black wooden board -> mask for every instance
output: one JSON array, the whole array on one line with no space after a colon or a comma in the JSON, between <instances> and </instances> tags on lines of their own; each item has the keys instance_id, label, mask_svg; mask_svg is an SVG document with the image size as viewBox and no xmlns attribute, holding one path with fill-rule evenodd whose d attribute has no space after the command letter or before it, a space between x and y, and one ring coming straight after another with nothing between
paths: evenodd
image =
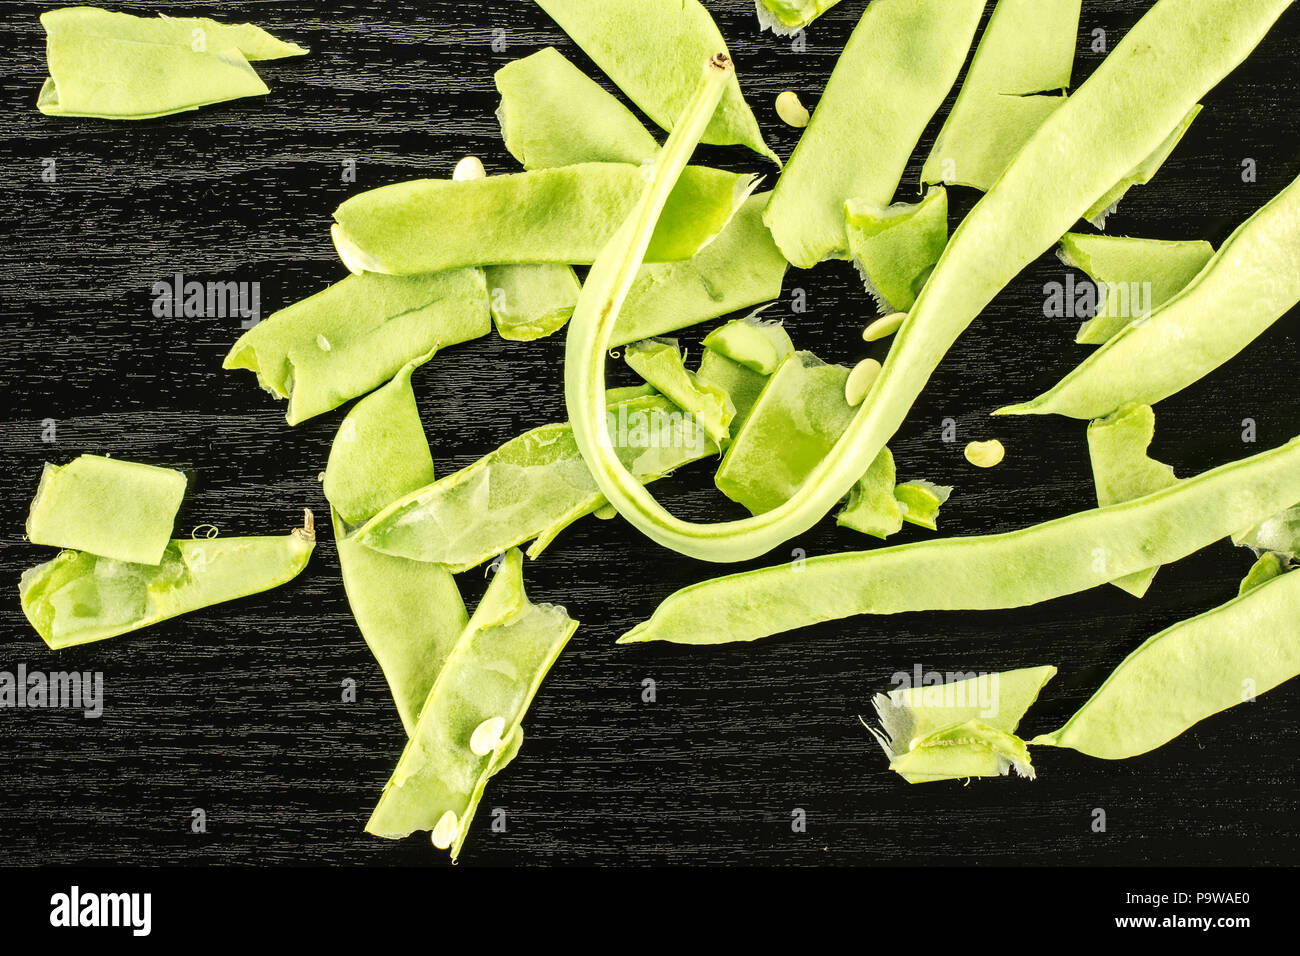
<instances>
[{"instance_id":1,"label":"black wooden board","mask_svg":"<svg viewBox=\"0 0 1300 956\"><path fill-rule=\"evenodd\" d=\"M47 118L33 108L45 71L39 2L0 1L5 123L0 155L0 384L6 401L0 423L0 669L102 671L106 709L94 721L73 710L0 709L0 863L443 864L424 838L383 842L361 829L404 743L380 673L350 618L328 532L306 572L288 586L106 642L51 654L25 623L16 600L19 573L51 553L24 540L24 518L43 463L95 452L183 468L193 479L177 528L213 523L225 534L283 533L306 506L327 513L318 480L340 412L292 428L250 374L219 369L239 319L155 319L151 285L168 277L259 282L264 315L343 276L327 236L332 208L353 192L412 177L446 175L461 155L478 154L492 173L515 169L498 136L492 73L502 64L552 43L597 77L601 74L533 4L512 0L460 4L443 0L130 4L126 9L252 21L311 48L311 56L262 65L272 94L141 124ZM1231 597L1252 556L1223 542L1163 571L1143 601L1108 587L1017 611L850 619L745 646L614 646L613 640L675 589L717 570L652 546L621 521L584 520L525 571L532 596L564 605L583 623L526 717L527 744L511 768L493 781L461 861L465 864L1227 864L1296 863L1296 685L1210 719L1155 753L1111 763L1064 751L1035 754L1040 776L909 787L891 773L858 719L897 670L983 671L1054 662L1061 670L1023 726L1030 733L1056 727L1145 636ZM1055 417L988 419L992 408L1039 393L1087 353L1072 342L1076 320L1043 317L1044 286L1067 272L1049 252L1010 285L957 343L892 444L903 474L956 486L941 522L946 535L1011 530L1093 505L1083 423ZM1205 109L1153 183L1128 194L1109 233L1218 241L1300 172L1300 12L1289 12L1246 64L1205 99ZM491 337L448 350L414 375L425 423L442 474L463 466L523 429L561 418L562 336L522 345ZM1283 443L1298 431L1297 324L1294 312L1220 370L1159 406L1153 454L1186 475ZM787 156L798 135L775 119L774 95L792 88L812 107L864 3L846 0L794 42L758 32L750 0L711 4L767 136ZM850 363L866 354L858 333L873 311L850 264L791 272L777 306L799 346ZM1150 3L1085 0L1075 84L1096 66L1095 29L1113 46ZM656 486L681 514L703 520L730 514L704 466ZM828 519L768 560L872 546ZM966 440L996 436L1008 447L1004 465L980 472L963 461ZM775 170L741 149L706 149L704 160L773 176ZM934 124L909 168L899 198L911 197ZM476 571L460 578L471 606L484 586ZM957 442L942 441L942 419L957 421ZM360 686L356 703L341 701L346 678ZM495 808L506 811L504 833L489 829ZM796 808L807 812L806 833L791 828ZM807 311L791 311L796 288L805 291ZM656 702L642 702L645 680L655 681ZM1243 442L1243 420L1255 422L1255 443ZM1253 160L1257 181L1243 182L1243 161ZM896 541L933 536L909 526ZM973 199L956 189L956 214ZM207 832L190 826L201 807ZM355 160L355 184L340 175Z\"/></svg>"}]
</instances>

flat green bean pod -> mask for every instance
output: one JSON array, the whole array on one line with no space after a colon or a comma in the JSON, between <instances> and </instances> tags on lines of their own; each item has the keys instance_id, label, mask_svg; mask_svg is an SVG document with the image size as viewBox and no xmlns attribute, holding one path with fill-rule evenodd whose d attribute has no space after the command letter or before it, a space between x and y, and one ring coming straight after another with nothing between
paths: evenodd
<instances>
[{"instance_id":1,"label":"flat green bean pod","mask_svg":"<svg viewBox=\"0 0 1300 956\"><path fill-rule=\"evenodd\" d=\"M655 124L670 132L680 120L693 93L697 65L717 53L726 53L726 44L713 19L699 0L536 0L539 5ZM768 148L734 74L728 80L716 114L710 121L701 141L716 145L744 145L780 164L775 154Z\"/></svg>"},{"instance_id":2,"label":"flat green bean pod","mask_svg":"<svg viewBox=\"0 0 1300 956\"><path fill-rule=\"evenodd\" d=\"M1171 466L1148 457L1147 450L1154 436L1155 414L1149 406L1132 406L1105 418L1091 422L1086 431L1098 505L1102 507L1130 500L1171 486L1178 481ZM1110 582L1139 598L1148 590L1158 568L1152 568Z\"/></svg>"},{"instance_id":3,"label":"flat green bean pod","mask_svg":"<svg viewBox=\"0 0 1300 956\"><path fill-rule=\"evenodd\" d=\"M569 330L566 366L566 400L582 449L604 494L624 518L656 542L696 559L729 562L751 559L811 527L850 491L900 424L948 349L995 295L1034 258L1051 247L1093 204L1168 139L1168 132L1204 93L1246 57L1292 0L1259 0L1247 5L1231 0L1158 0L1079 89L1042 124L996 183L958 227L894 341L882 371L846 432L791 499L773 510L739 521L703 524L676 519L643 490L611 470L581 436L592 433L604 387L603 360L620 299L609 287L594 288L590 275ZM891 5L875 0L866 16ZM791 217L808 213L796 204Z\"/></svg>"},{"instance_id":4,"label":"flat green bean pod","mask_svg":"<svg viewBox=\"0 0 1300 956\"><path fill-rule=\"evenodd\" d=\"M479 269L464 269L429 275L396 277L368 273L350 276L303 300L281 309L240 336L223 362L223 368L253 370L261 386L275 396L289 400L285 418L291 426L332 409L387 382L409 362L444 347L489 334L491 325L485 279Z\"/></svg>"},{"instance_id":5,"label":"flat green bean pod","mask_svg":"<svg viewBox=\"0 0 1300 956\"><path fill-rule=\"evenodd\" d=\"M955 102L922 169L922 183L962 184L987 192L1036 129L1064 102L1063 92L1070 84L1082 0L998 0Z\"/></svg>"},{"instance_id":6,"label":"flat green bean pod","mask_svg":"<svg viewBox=\"0 0 1300 956\"><path fill-rule=\"evenodd\" d=\"M469 266L534 263L587 264L593 260L634 205L646 181L642 167L624 163L585 163L471 180L421 179L391 184L352 196L336 209L333 235L341 256L351 269L412 276ZM647 252L649 261L686 260L722 231L755 186L756 177L694 166L683 174Z\"/></svg>"},{"instance_id":7,"label":"flat green bean pod","mask_svg":"<svg viewBox=\"0 0 1300 956\"><path fill-rule=\"evenodd\" d=\"M641 163L653 157L659 145L631 111L582 72L554 47L547 47L498 69L494 79L502 100L496 113L507 150L527 170L557 167L578 163L594 162Z\"/></svg>"},{"instance_id":8,"label":"flat green bean pod","mask_svg":"<svg viewBox=\"0 0 1300 956\"><path fill-rule=\"evenodd\" d=\"M1149 316L1134 321L1089 356L1054 387L1028 402L999 409L994 414L1059 414L1076 418L1102 417L1129 403L1154 404L1180 391L1233 357L1300 301L1300 177L1234 231L1191 282L1182 291Z\"/></svg>"},{"instance_id":9,"label":"flat green bean pod","mask_svg":"<svg viewBox=\"0 0 1300 956\"><path fill-rule=\"evenodd\" d=\"M135 120L159 117L241 97L265 95L269 90L248 62L307 54L306 48L279 40L252 24L225 25L206 18L141 17L90 7L68 7L45 12L39 17L47 33L47 61L50 74L39 93L37 107L44 114Z\"/></svg>"},{"instance_id":10,"label":"flat green bean pod","mask_svg":"<svg viewBox=\"0 0 1300 956\"><path fill-rule=\"evenodd\" d=\"M909 157L930 120L955 82L976 30L985 0L877 0L869 5L842 52L810 121L776 186L764 217L781 251L793 265L807 269L828 258L848 259L850 252L846 233L844 203L852 198L883 207L892 201Z\"/></svg>"},{"instance_id":11,"label":"flat green bean pod","mask_svg":"<svg viewBox=\"0 0 1300 956\"><path fill-rule=\"evenodd\" d=\"M756 12L761 29L768 29L778 36L792 35L800 31L817 18L840 2L840 0L755 0Z\"/></svg>"},{"instance_id":12,"label":"flat green bean pod","mask_svg":"<svg viewBox=\"0 0 1300 956\"><path fill-rule=\"evenodd\" d=\"M1143 317L1173 298L1199 273L1214 253L1213 245L1203 240L1173 241L1077 233L1066 233L1056 254L1066 265L1082 270L1094 281L1097 290L1095 314L1081 325L1075 341L1081 344L1103 344L1137 318Z\"/></svg>"},{"instance_id":13,"label":"flat green bean pod","mask_svg":"<svg viewBox=\"0 0 1300 956\"><path fill-rule=\"evenodd\" d=\"M533 540L528 556L536 557L564 528L606 504L585 465L568 424L555 423L528 431L463 469L394 501L357 531L357 540L373 550L419 561L436 562L458 573L488 561L510 548ZM660 396L635 396L608 406L609 430L617 439L616 452L640 481L653 481L689 462L718 454L717 446L671 402Z\"/></svg>"},{"instance_id":14,"label":"flat green bean pod","mask_svg":"<svg viewBox=\"0 0 1300 956\"><path fill-rule=\"evenodd\" d=\"M163 558L187 484L185 475L176 470L95 455L82 455L61 467L46 463L26 523L27 538L31 543L84 551L123 562L157 565Z\"/></svg>"},{"instance_id":15,"label":"flat green bean pod","mask_svg":"<svg viewBox=\"0 0 1300 956\"><path fill-rule=\"evenodd\" d=\"M523 591L521 552L509 551L429 692L415 729L368 822L367 832L395 840L418 830L431 830L434 846L450 850L453 861L458 856L489 777L518 749L520 724L544 677L578 626L560 606L531 604Z\"/></svg>"},{"instance_id":16,"label":"flat green bean pod","mask_svg":"<svg viewBox=\"0 0 1300 956\"><path fill-rule=\"evenodd\" d=\"M1031 745L1067 747L1101 759L1121 759L1145 753L1167 743L1203 719L1255 697L1300 674L1300 573L1286 573L1254 588L1215 609L1179 623L1149 638L1122 662L1095 693L1059 730L1032 739Z\"/></svg>"},{"instance_id":17,"label":"flat green bean pod","mask_svg":"<svg viewBox=\"0 0 1300 956\"><path fill-rule=\"evenodd\" d=\"M1285 445L1212 470L1141 498L1068 516L1010 533L941 539L868 551L813 557L800 562L720 577L684 588L667 598L650 618L621 637L620 644L658 640L692 644L710 644L752 640L820 622L861 614L886 614L920 610L974 610L1019 607L1092 588L1134 572L1179 559L1281 510L1282 503L1300 497L1300 436Z\"/></svg>"},{"instance_id":18,"label":"flat green bean pod","mask_svg":"<svg viewBox=\"0 0 1300 956\"><path fill-rule=\"evenodd\" d=\"M52 650L115 637L192 611L264 591L292 580L305 568L315 543L311 512L306 512L304 527L284 536L172 540L157 565L129 563L78 551L63 551L54 559L24 572L18 587L25 616Z\"/></svg>"},{"instance_id":19,"label":"flat green bean pod","mask_svg":"<svg viewBox=\"0 0 1300 956\"><path fill-rule=\"evenodd\" d=\"M382 554L365 547L348 534L348 526L362 522L394 500L434 481L434 467L409 378L418 360L402 369L393 381L360 400L344 418L335 437L324 478L324 492L331 505L331 517L345 591L357 626L380 666L408 736L412 730L435 679L467 621L465 608L452 574L440 566Z\"/></svg>"}]
</instances>

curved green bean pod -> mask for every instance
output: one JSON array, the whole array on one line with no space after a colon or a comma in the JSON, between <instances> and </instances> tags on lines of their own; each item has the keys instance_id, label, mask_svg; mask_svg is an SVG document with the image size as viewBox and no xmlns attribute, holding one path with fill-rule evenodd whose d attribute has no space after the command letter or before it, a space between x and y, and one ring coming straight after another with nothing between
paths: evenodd
<instances>
[{"instance_id":1,"label":"curved green bean pod","mask_svg":"<svg viewBox=\"0 0 1300 956\"><path fill-rule=\"evenodd\" d=\"M418 830L430 830L435 847L450 849L453 861L458 856L489 777L506 763L519 747L519 725L541 682L578 626L560 606L531 604L523 589L521 552L509 551L429 692L415 729L368 822L367 832L395 840Z\"/></svg>"},{"instance_id":2,"label":"curved green bean pod","mask_svg":"<svg viewBox=\"0 0 1300 956\"><path fill-rule=\"evenodd\" d=\"M883 368L843 437L791 499L764 514L732 522L701 524L676 519L640 487L624 479L590 450L603 392L603 359L620 299L608 281L595 285L590 276L570 327L566 365L566 399L575 430L588 433L582 450L605 496L625 518L654 541L690 557L721 563L751 559L812 526L850 491L894 433L948 349L988 303L1023 267L1056 242L1090 206L1166 140L1169 130L1205 92L1244 59L1293 0L1262 0L1246 5L1233 0L1158 0L1079 89L1043 123L997 182L958 227L893 344Z\"/></svg>"},{"instance_id":3,"label":"curved green bean pod","mask_svg":"<svg viewBox=\"0 0 1300 956\"><path fill-rule=\"evenodd\" d=\"M1148 317L1139 318L1105 343L1052 388L1028 402L999 409L993 414L1057 414L1083 419L1104 416L1129 403L1154 404L1192 384L1240 352L1300 301L1300 181L1299 177L1233 232L1184 290Z\"/></svg>"},{"instance_id":4,"label":"curved green bean pod","mask_svg":"<svg viewBox=\"0 0 1300 956\"><path fill-rule=\"evenodd\" d=\"M114 637L202 608L264 591L290 581L305 568L315 543L312 515L307 511L303 528L283 536L171 540L158 565L128 563L77 551L64 551L52 560L24 572L18 587L24 615L52 650Z\"/></svg>"},{"instance_id":5,"label":"curved green bean pod","mask_svg":"<svg viewBox=\"0 0 1300 956\"><path fill-rule=\"evenodd\" d=\"M793 265L807 269L828 258L846 259L850 255L845 220L845 203L852 198L883 207L891 202L910 156L930 120L955 82L976 30L986 0L876 0L867 7L838 60L815 111L776 186L764 217L778 246Z\"/></svg>"},{"instance_id":6,"label":"curved green bean pod","mask_svg":"<svg viewBox=\"0 0 1300 956\"><path fill-rule=\"evenodd\" d=\"M680 590L662 602L651 618L620 637L620 644L659 640L691 644L709 644L752 640L816 623L861 614L886 614L920 610L975 610L1020 607L1095 587L1122 576L1179 559L1281 510L1282 503L1300 498L1300 440L1300 436L1285 445L1217 468L1165 489L1130 501L1074 514L1009 533L941 539L868 551L841 553L712 579Z\"/></svg>"},{"instance_id":7,"label":"curved green bean pod","mask_svg":"<svg viewBox=\"0 0 1300 956\"><path fill-rule=\"evenodd\" d=\"M1251 699L1300 674L1300 573L1290 572L1258 585L1220 607L1179 623L1149 638L1122 662L1095 693L1059 730L1031 739L1031 745L1067 747L1101 759L1121 759L1142 754L1163 745L1207 717Z\"/></svg>"},{"instance_id":8,"label":"curved green bean pod","mask_svg":"<svg viewBox=\"0 0 1300 956\"><path fill-rule=\"evenodd\" d=\"M333 235L345 263L372 272L405 275L432 273L469 266L533 263L591 264L634 205L646 182L642 166L622 163L586 163L469 180L423 179L395 183L355 195L336 208ZM757 177L694 166L683 174L647 251L648 261L669 261L689 258L724 228L754 188Z\"/></svg>"},{"instance_id":9,"label":"curved green bean pod","mask_svg":"<svg viewBox=\"0 0 1300 956\"><path fill-rule=\"evenodd\" d=\"M693 81L697 65L716 53L726 53L726 43L708 11L698 0L536 0L539 5L655 124L671 132L684 115L694 89ZM701 141L716 145L744 145L779 164L779 159L765 143L733 71L722 94L716 114L709 121Z\"/></svg>"}]
</instances>

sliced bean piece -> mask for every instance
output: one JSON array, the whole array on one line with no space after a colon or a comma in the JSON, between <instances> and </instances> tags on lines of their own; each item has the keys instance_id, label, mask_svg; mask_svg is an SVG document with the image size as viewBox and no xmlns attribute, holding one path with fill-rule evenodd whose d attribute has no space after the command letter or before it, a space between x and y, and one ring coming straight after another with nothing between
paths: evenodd
<instances>
[{"instance_id":1,"label":"sliced bean piece","mask_svg":"<svg viewBox=\"0 0 1300 956\"><path fill-rule=\"evenodd\" d=\"M431 830L435 846L450 850L453 861L459 855L487 781L518 748L517 730L541 683L579 624L560 606L530 603L523 590L521 552L510 550L430 690L415 729L368 822L368 833L395 840L418 830ZM485 749L484 723L501 728L490 751L476 754L472 741Z\"/></svg>"},{"instance_id":2,"label":"sliced bean piece","mask_svg":"<svg viewBox=\"0 0 1300 956\"><path fill-rule=\"evenodd\" d=\"M1178 559L1282 509L1283 503L1300 499L1300 437L1288 444L1189 478L1172 487L1127 502L1079 513L1009 533L934 540L867 551L813 557L801 562L715 578L678 591L663 602L652 616L619 639L623 643L659 640L704 644L751 640L824 621L860 614L885 614L919 610L971 610L1019 607L1092 588L1128 574Z\"/></svg>"},{"instance_id":3,"label":"sliced bean piece","mask_svg":"<svg viewBox=\"0 0 1300 956\"><path fill-rule=\"evenodd\" d=\"M1240 596L1257 587L1288 571L1290 562L1285 556L1275 552L1265 552L1257 560L1240 583L1238 594Z\"/></svg>"},{"instance_id":4,"label":"sliced bean piece","mask_svg":"<svg viewBox=\"0 0 1300 956\"><path fill-rule=\"evenodd\" d=\"M977 776L1005 776L1012 767L1019 776L1034 780L1035 774L1026 745L1021 738L992 728L977 719L917 741L913 750L891 757L890 768L910 783L934 782L952 779L965 779Z\"/></svg>"},{"instance_id":5,"label":"sliced bean piece","mask_svg":"<svg viewBox=\"0 0 1300 956\"><path fill-rule=\"evenodd\" d=\"M629 366L658 391L689 415L718 447L725 447L730 441L729 426L735 414L735 408L725 390L701 381L685 367L683 355L675 340L648 340L627 346L624 357Z\"/></svg>"},{"instance_id":6,"label":"sliced bean piece","mask_svg":"<svg viewBox=\"0 0 1300 956\"><path fill-rule=\"evenodd\" d=\"M187 484L185 475L176 470L95 455L82 455L62 466L46 463L26 522L27 539L35 544L85 551L122 562L156 565L162 561Z\"/></svg>"},{"instance_id":7,"label":"sliced bean piece","mask_svg":"<svg viewBox=\"0 0 1300 956\"><path fill-rule=\"evenodd\" d=\"M1235 545L1249 547L1257 551L1273 551L1284 555L1293 560L1300 559L1300 503L1276 515L1271 516L1245 532L1234 534L1232 540Z\"/></svg>"},{"instance_id":8,"label":"sliced bean piece","mask_svg":"<svg viewBox=\"0 0 1300 956\"><path fill-rule=\"evenodd\" d=\"M1150 181L1179 143L1202 108L1197 103L1176 123L1164 141L1132 170L1125 175L1086 211L1083 217L1098 229L1104 229L1108 216L1116 210L1121 199L1134 185L1144 185Z\"/></svg>"},{"instance_id":9,"label":"sliced bean piece","mask_svg":"<svg viewBox=\"0 0 1300 956\"><path fill-rule=\"evenodd\" d=\"M37 107L45 114L136 120L168 115L215 103L270 92L248 61L303 55L309 51L293 43L282 42L252 24L225 25L206 18L141 17L89 7L70 7L44 12L40 18L47 33L46 56L50 74L39 93Z\"/></svg>"},{"instance_id":10,"label":"sliced bean piece","mask_svg":"<svg viewBox=\"0 0 1300 956\"><path fill-rule=\"evenodd\" d=\"M423 179L396 183L354 195L336 209L334 235L342 256L358 261L368 271L402 275L423 274L469 266L534 263L591 264L633 206L644 185L644 173L640 166L620 163L587 163L465 181ZM755 186L756 177L694 166L683 174L647 251L649 262L688 259L724 228Z\"/></svg>"},{"instance_id":11,"label":"sliced bean piece","mask_svg":"<svg viewBox=\"0 0 1300 956\"><path fill-rule=\"evenodd\" d=\"M1048 391L1030 401L997 410L994 414L1059 414L1076 418L1102 417L1129 403L1154 404L1195 382L1237 354L1300 301L1300 177L1247 220L1225 242L1184 290L1149 316L1131 324L1104 344Z\"/></svg>"},{"instance_id":12,"label":"sliced bean piece","mask_svg":"<svg viewBox=\"0 0 1300 956\"><path fill-rule=\"evenodd\" d=\"M948 238L946 192L941 186L930 190L919 204L902 203L885 206L861 200L849 200L845 205L847 224L848 247L870 294L882 311L905 313L914 303L916 295L941 255Z\"/></svg>"},{"instance_id":13,"label":"sliced bean piece","mask_svg":"<svg viewBox=\"0 0 1300 956\"><path fill-rule=\"evenodd\" d=\"M937 521L940 508L949 498L953 489L949 486L941 486L925 480L920 479L898 484L894 490L894 494L902 508L903 521L931 530L937 530Z\"/></svg>"},{"instance_id":14,"label":"sliced bean piece","mask_svg":"<svg viewBox=\"0 0 1300 956\"><path fill-rule=\"evenodd\" d=\"M551 46L497 69L494 80L502 100L496 113L507 151L527 170L590 162L641 163L653 157L659 145L634 114Z\"/></svg>"},{"instance_id":15,"label":"sliced bean piece","mask_svg":"<svg viewBox=\"0 0 1300 956\"><path fill-rule=\"evenodd\" d=\"M987 192L1030 137L1066 99L1061 93L1070 86L1081 4L1081 0L998 0L955 102L923 167L921 182L961 184Z\"/></svg>"},{"instance_id":16,"label":"sliced bean piece","mask_svg":"<svg viewBox=\"0 0 1300 956\"><path fill-rule=\"evenodd\" d=\"M80 551L63 551L54 559L24 572L18 587L25 616L52 650L115 637L194 610L268 590L294 579L306 565L315 543L311 512L306 512L304 527L284 536L171 540L158 565L125 562Z\"/></svg>"},{"instance_id":17,"label":"sliced bean piece","mask_svg":"<svg viewBox=\"0 0 1300 956\"><path fill-rule=\"evenodd\" d=\"M700 382L719 388L727 394L735 411L730 426L731 432L738 432L749 416L769 377L732 360L721 353L705 347L696 376Z\"/></svg>"},{"instance_id":18,"label":"sliced bean piece","mask_svg":"<svg viewBox=\"0 0 1300 956\"><path fill-rule=\"evenodd\" d=\"M1300 674L1300 574L1288 573L1254 588L1213 610L1181 622L1147 639L1117 667L1088 702L1057 731L1034 738L1030 744L1071 748L1101 759L1121 759L1142 754L1161 746L1209 716L1249 700Z\"/></svg>"},{"instance_id":19,"label":"sliced bean piece","mask_svg":"<svg viewBox=\"0 0 1300 956\"><path fill-rule=\"evenodd\" d=\"M850 258L845 222L844 202L855 198L881 207L891 202L909 157L929 121L956 80L978 24L985 0L876 0L868 6L839 58L810 122L776 186L764 218L784 256L799 268L810 268L826 258Z\"/></svg>"},{"instance_id":20,"label":"sliced bean piece","mask_svg":"<svg viewBox=\"0 0 1300 956\"><path fill-rule=\"evenodd\" d=\"M580 283L571 266L554 264L486 266L485 273L493 321L500 337L513 341L530 341L551 335L565 325L572 314L580 289Z\"/></svg>"},{"instance_id":21,"label":"sliced bean piece","mask_svg":"<svg viewBox=\"0 0 1300 956\"><path fill-rule=\"evenodd\" d=\"M682 261L645 264L640 268L623 304L611 338L613 346L661 335L778 298L788 264L776 245L762 217L771 193L752 194L720 233L692 257Z\"/></svg>"},{"instance_id":22,"label":"sliced bean piece","mask_svg":"<svg viewBox=\"0 0 1300 956\"><path fill-rule=\"evenodd\" d=\"M536 557L562 529L606 504L579 453L569 424L551 424L526 432L476 462L390 504L357 532L358 540L367 547L396 556L441 564L458 573L476 566L515 546L533 540L528 556ZM692 420L686 419L673 403L662 397L640 397L611 406L609 430L618 440L616 451L640 481L652 481L693 460L717 454L718 449Z\"/></svg>"},{"instance_id":23,"label":"sliced bean piece","mask_svg":"<svg viewBox=\"0 0 1300 956\"><path fill-rule=\"evenodd\" d=\"M1213 246L1204 240L1172 241L1076 233L1067 233L1062 239L1057 255L1066 265L1084 271L1097 287L1096 314L1081 325L1075 341L1081 344L1103 344L1133 321L1142 318L1174 297L1199 273L1214 253Z\"/></svg>"},{"instance_id":24,"label":"sliced bean piece","mask_svg":"<svg viewBox=\"0 0 1300 956\"><path fill-rule=\"evenodd\" d=\"M1020 720L1058 669L1046 666L981 675L942 684L902 687L873 697L873 705L884 733L867 726L890 760L890 768L912 783L980 776L1005 775L1012 765L1021 776L1034 776L1024 742L1013 736Z\"/></svg>"},{"instance_id":25,"label":"sliced bean piece","mask_svg":"<svg viewBox=\"0 0 1300 956\"><path fill-rule=\"evenodd\" d=\"M363 522L401 495L434 481L434 465L411 385L411 373L427 359L422 357L400 369L392 381L364 398L344 417L332 444L323 481L324 494L338 514L348 525Z\"/></svg>"},{"instance_id":26,"label":"sliced bean piece","mask_svg":"<svg viewBox=\"0 0 1300 956\"><path fill-rule=\"evenodd\" d=\"M1106 418L1091 422L1086 431L1098 505L1105 506L1131 500L1171 486L1178 481L1171 466L1149 458L1147 451L1154 436L1155 417L1150 406L1132 406ZM1110 582L1137 597L1144 596L1158 569L1154 567Z\"/></svg>"},{"instance_id":27,"label":"sliced bean piece","mask_svg":"<svg viewBox=\"0 0 1300 956\"><path fill-rule=\"evenodd\" d=\"M755 0L756 11L761 29L768 29L778 36L792 35L800 31L818 17L840 2L840 0Z\"/></svg>"},{"instance_id":28,"label":"sliced bean piece","mask_svg":"<svg viewBox=\"0 0 1300 956\"><path fill-rule=\"evenodd\" d=\"M1291 1L1263 0L1247 5L1230 0L1158 0L1079 89L1036 132L994 186L960 224L894 342L881 375L847 431L793 498L772 511L738 521L698 523L675 518L641 487L600 466L592 470L604 493L630 523L659 544L696 559L730 562L754 558L811 527L848 493L901 423L945 353L990 300L1031 261L1056 242L1094 202L1159 146L1198 98L1246 57ZM566 399L579 436L599 417L592 409L603 392L603 358L618 309L607 288L586 296L594 307L585 311L582 299L571 324L566 372ZM579 443L592 463L601 460L591 442ZM1205 36L1219 38L1207 46ZM878 1L867 12L883 8Z\"/></svg>"},{"instance_id":29,"label":"sliced bean piece","mask_svg":"<svg viewBox=\"0 0 1300 956\"><path fill-rule=\"evenodd\" d=\"M836 516L837 524L883 539L901 530L903 523L903 507L895 495L896 469L892 454L886 446L880 453L865 474L853 487L846 505Z\"/></svg>"},{"instance_id":30,"label":"sliced bean piece","mask_svg":"<svg viewBox=\"0 0 1300 956\"><path fill-rule=\"evenodd\" d=\"M681 119L693 93L699 65L713 55L727 52L726 43L706 8L697 0L537 0L538 4L655 124L670 132ZM701 139L705 144L746 146L780 164L775 154L765 144L757 122L743 96L733 72L717 109Z\"/></svg>"},{"instance_id":31,"label":"sliced bean piece","mask_svg":"<svg viewBox=\"0 0 1300 956\"><path fill-rule=\"evenodd\" d=\"M291 426L330 410L389 381L405 364L439 349L488 334L491 328L486 285L480 269L464 269L422 276L394 277L368 273L350 276L320 292L280 310L240 336L223 362L223 368L253 370L260 385L273 395L290 400L285 416Z\"/></svg>"},{"instance_id":32,"label":"sliced bean piece","mask_svg":"<svg viewBox=\"0 0 1300 956\"><path fill-rule=\"evenodd\" d=\"M794 494L818 462L828 453L854 413L845 400L845 388L850 371L842 366L825 364L809 352L797 352L782 363L772 376L743 427L739 429L715 476L715 484L726 496L758 514L778 506Z\"/></svg>"},{"instance_id":33,"label":"sliced bean piece","mask_svg":"<svg viewBox=\"0 0 1300 956\"><path fill-rule=\"evenodd\" d=\"M733 320L711 331L702 342L705 348L713 351L764 376L771 376L795 351L792 341L779 320L762 320L755 314L743 319Z\"/></svg>"}]
</instances>

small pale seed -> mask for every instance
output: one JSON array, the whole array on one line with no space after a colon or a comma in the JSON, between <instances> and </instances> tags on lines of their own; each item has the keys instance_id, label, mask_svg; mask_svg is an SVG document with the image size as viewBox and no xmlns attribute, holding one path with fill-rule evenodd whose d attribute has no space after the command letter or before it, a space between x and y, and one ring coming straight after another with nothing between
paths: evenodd
<instances>
[{"instance_id":1,"label":"small pale seed","mask_svg":"<svg viewBox=\"0 0 1300 956\"><path fill-rule=\"evenodd\" d=\"M500 745L505 724L504 717L496 716L482 721L472 733L470 740L470 749L477 756L487 756Z\"/></svg>"},{"instance_id":2,"label":"small pale seed","mask_svg":"<svg viewBox=\"0 0 1300 956\"><path fill-rule=\"evenodd\" d=\"M486 178L486 171L481 161L476 156L467 156L458 161L454 169L452 177L453 181L459 181L476 180Z\"/></svg>"},{"instance_id":3,"label":"small pale seed","mask_svg":"<svg viewBox=\"0 0 1300 956\"><path fill-rule=\"evenodd\" d=\"M907 312L895 312L873 321L863 331L862 336L864 341L869 342L880 340L896 333L907 317Z\"/></svg>"},{"instance_id":4,"label":"small pale seed","mask_svg":"<svg viewBox=\"0 0 1300 956\"><path fill-rule=\"evenodd\" d=\"M998 440L994 439L986 441L972 441L965 446L964 453L967 460L976 467L987 468L996 466L1003 460L1005 453L1004 445Z\"/></svg>"},{"instance_id":5,"label":"small pale seed","mask_svg":"<svg viewBox=\"0 0 1300 956\"><path fill-rule=\"evenodd\" d=\"M801 103L797 94L792 91L784 91L776 97L775 105L776 111L781 120L790 126L797 128L803 128L807 126L810 120L810 113Z\"/></svg>"},{"instance_id":6,"label":"small pale seed","mask_svg":"<svg viewBox=\"0 0 1300 956\"><path fill-rule=\"evenodd\" d=\"M868 358L859 362L850 373L845 386L845 399L851 407L856 407L862 403L882 368L881 363L874 359Z\"/></svg>"},{"instance_id":7,"label":"small pale seed","mask_svg":"<svg viewBox=\"0 0 1300 956\"><path fill-rule=\"evenodd\" d=\"M458 825L458 817L454 811L448 810L440 818L431 832L431 841L436 848L445 850L449 848L457 835Z\"/></svg>"}]
</instances>

